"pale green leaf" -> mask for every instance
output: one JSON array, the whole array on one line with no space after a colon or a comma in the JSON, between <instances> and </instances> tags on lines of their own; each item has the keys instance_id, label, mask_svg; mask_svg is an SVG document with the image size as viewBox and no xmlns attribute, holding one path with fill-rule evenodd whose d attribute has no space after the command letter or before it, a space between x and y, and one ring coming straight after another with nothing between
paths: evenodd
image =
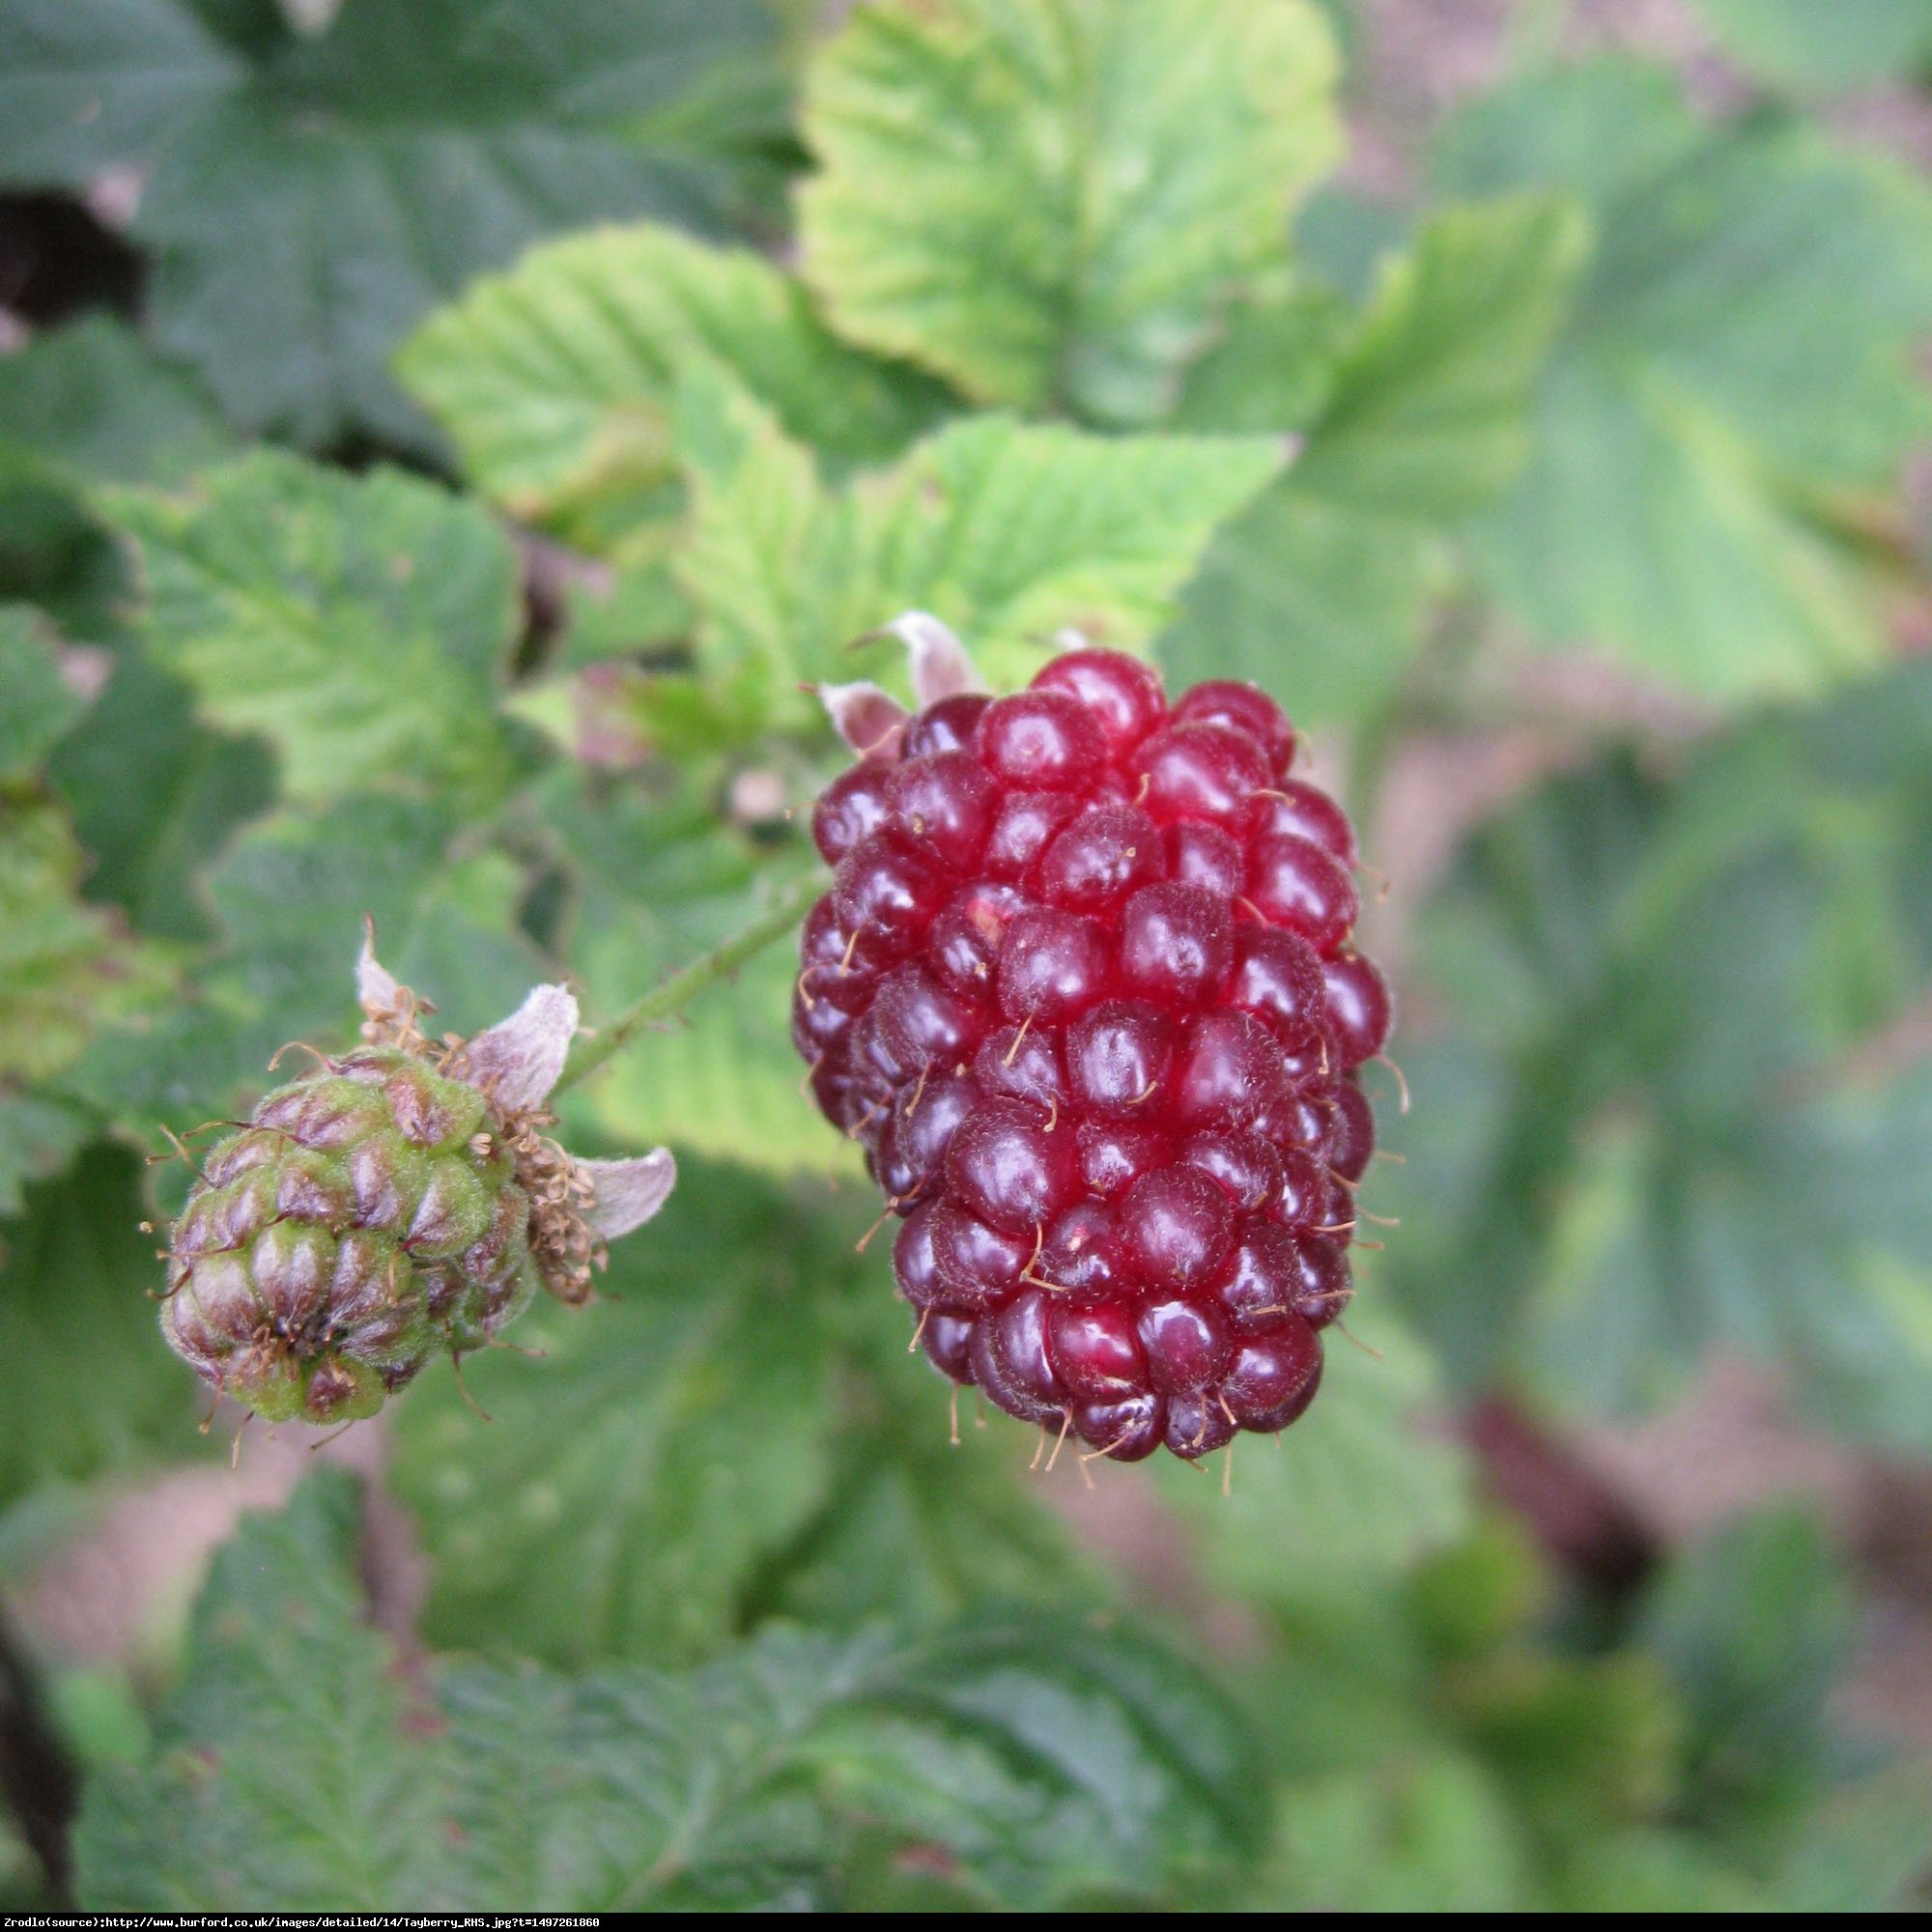
<instances>
[{"instance_id":1,"label":"pale green leaf","mask_svg":"<svg viewBox=\"0 0 1932 1932\"><path fill-rule=\"evenodd\" d=\"M1180 618L1158 641L1157 658L1179 685L1218 677L1243 677L1276 694L1295 721L1312 724L1359 721L1390 691L1419 646L1433 570L1433 545L1427 533L1403 521L1363 515L1324 503L1287 484L1270 490L1218 534L1184 594Z\"/></svg>"},{"instance_id":2,"label":"pale green leaf","mask_svg":"<svg viewBox=\"0 0 1932 1932\"><path fill-rule=\"evenodd\" d=\"M1262 7L1212 0L881 0L859 9L808 73L805 132L822 166L801 194L806 273L840 330L879 350L923 361L980 399L1039 408L1060 401L1102 421L1140 423L1161 414L1226 300L1283 252L1293 206L1336 155L1333 49L1321 18L1298 0Z\"/></svg>"},{"instance_id":3,"label":"pale green leaf","mask_svg":"<svg viewBox=\"0 0 1932 1932\"><path fill-rule=\"evenodd\" d=\"M1051 650L1054 632L1068 625L1113 647L1134 649L1165 620L1216 525L1254 497L1285 459L1278 439L1150 436L1104 439L1062 426L1024 426L1002 414L971 418L928 438L893 469L865 476L841 494L825 488L809 455L729 386L705 381L687 391L683 443L695 482L694 526L675 562L688 592L706 618L698 638L703 668L724 685L748 679L778 696L804 679L846 679L868 666L890 667L893 654L875 646L869 660L846 646L910 607L930 610L958 630L995 684L1021 682Z\"/></svg>"},{"instance_id":4,"label":"pale green leaf","mask_svg":"<svg viewBox=\"0 0 1932 1932\"><path fill-rule=\"evenodd\" d=\"M1921 77L1932 57L1932 0L1693 0L1694 7L1728 53L1764 77L1804 95L1875 84L1889 79Z\"/></svg>"},{"instance_id":5,"label":"pale green leaf","mask_svg":"<svg viewBox=\"0 0 1932 1932\"><path fill-rule=\"evenodd\" d=\"M846 460L878 460L895 454L936 416L941 399L931 384L912 372L891 369L838 342L812 313L796 282L755 254L707 246L661 226L601 229L535 249L508 274L480 282L423 326L403 348L397 367L406 385L451 436L472 479L519 516L567 520L576 504L635 497L676 475L669 419L679 375L695 358L716 358L778 417L788 435Z\"/></svg>"},{"instance_id":6,"label":"pale green leaf","mask_svg":"<svg viewBox=\"0 0 1932 1932\"><path fill-rule=\"evenodd\" d=\"M1303 431L1320 416L1333 391L1339 368L1360 327L1350 304L1324 283L1284 269L1229 311L1217 341L1189 368L1167 428L1219 434L1275 434Z\"/></svg>"},{"instance_id":7,"label":"pale green leaf","mask_svg":"<svg viewBox=\"0 0 1932 1932\"><path fill-rule=\"evenodd\" d=\"M1289 1784L1279 1798L1278 1847L1260 1899L1271 1910L1338 1913L1509 1913L1529 1905L1530 1853L1521 1820L1513 1813L1506 1792L1481 1763L1459 1751L1435 1747L1378 1768Z\"/></svg>"},{"instance_id":8,"label":"pale green leaf","mask_svg":"<svg viewBox=\"0 0 1932 1932\"><path fill-rule=\"evenodd\" d=\"M1531 453L1529 410L1549 344L1566 317L1569 298L1588 246L1587 225L1575 204L1545 196L1526 195L1440 211L1420 227L1412 249L1389 260L1292 480L1293 487L1327 504L1365 514L1445 526L1488 504L1515 480Z\"/></svg>"},{"instance_id":9,"label":"pale green leaf","mask_svg":"<svg viewBox=\"0 0 1932 1932\"><path fill-rule=\"evenodd\" d=\"M207 475L184 495L118 490L105 494L107 513L133 543L147 606L142 627L155 659L194 686L202 715L228 731L260 733L275 745L288 792L321 800L359 785L449 786L473 799L501 789L507 750L492 705L517 620L517 565L508 541L482 511L403 473L380 469L360 478L263 450Z\"/></svg>"},{"instance_id":10,"label":"pale green leaf","mask_svg":"<svg viewBox=\"0 0 1932 1932\"><path fill-rule=\"evenodd\" d=\"M1218 535L1186 596L1181 619L1160 643L1161 659L1179 679L1241 675L1279 693L1298 721L1358 721L1382 700L1420 644L1427 595L1444 535L1505 490L1528 458L1535 385L1580 264L1585 233L1577 210L1562 200L1525 195L1442 211L1421 227L1409 251L1389 260L1356 331L1321 374L1321 405L1307 426L1305 449L1284 479Z\"/></svg>"},{"instance_id":11,"label":"pale green leaf","mask_svg":"<svg viewBox=\"0 0 1932 1932\"><path fill-rule=\"evenodd\" d=\"M1464 111L1444 136L1437 180L1453 193L1566 186L1589 205L1600 242L1541 407L1535 461L1482 530L1481 556L1497 588L1543 640L1603 644L1673 680L1719 696L1802 689L1880 660L1889 649L1886 587L1863 533L1881 516L1899 455L1932 421L1932 398L1910 367L1911 349L1932 324L1932 195L1877 160L1834 151L1816 131L1771 121L1713 127L1693 115L1662 72L1609 61L1531 76Z\"/></svg>"},{"instance_id":12,"label":"pale green leaf","mask_svg":"<svg viewBox=\"0 0 1932 1932\"><path fill-rule=\"evenodd\" d=\"M152 1003L167 986L167 975L156 953L125 933L106 911L82 903L77 891L87 864L65 812L54 803L33 797L0 798L0 1085L44 1080L68 1067L103 1025Z\"/></svg>"}]
</instances>

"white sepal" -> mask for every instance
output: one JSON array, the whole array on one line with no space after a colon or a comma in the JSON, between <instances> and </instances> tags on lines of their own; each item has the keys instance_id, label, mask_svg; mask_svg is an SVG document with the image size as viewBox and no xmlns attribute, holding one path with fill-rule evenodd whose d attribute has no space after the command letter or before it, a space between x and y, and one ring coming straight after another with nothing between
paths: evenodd
<instances>
[{"instance_id":1,"label":"white sepal","mask_svg":"<svg viewBox=\"0 0 1932 1932\"><path fill-rule=\"evenodd\" d=\"M898 638L908 648L911 684L917 703L923 709L948 696L987 692L988 688L956 634L934 614L919 611L908 611L884 627L886 633Z\"/></svg>"},{"instance_id":2,"label":"white sepal","mask_svg":"<svg viewBox=\"0 0 1932 1932\"><path fill-rule=\"evenodd\" d=\"M503 1113L522 1113L542 1108L562 1072L570 1042L578 1029L579 1009L577 999L562 985L550 984L535 986L513 1015L471 1038L465 1049L462 1077L490 1096Z\"/></svg>"},{"instance_id":3,"label":"white sepal","mask_svg":"<svg viewBox=\"0 0 1932 1932\"><path fill-rule=\"evenodd\" d=\"M372 1020L379 1020L405 1010L412 998L376 957L373 920L365 917L365 938L356 965L357 1002Z\"/></svg>"},{"instance_id":4,"label":"white sepal","mask_svg":"<svg viewBox=\"0 0 1932 1932\"><path fill-rule=\"evenodd\" d=\"M842 685L820 684L815 690L841 739L861 757L896 758L898 740L910 716L893 696L871 682L861 682Z\"/></svg>"},{"instance_id":5,"label":"white sepal","mask_svg":"<svg viewBox=\"0 0 1932 1932\"><path fill-rule=\"evenodd\" d=\"M676 1179L675 1162L669 1151L660 1147L644 1156L618 1160L577 1160L576 1166L593 1184L594 1198L583 1216L592 1233L607 1240L618 1238L654 1217L671 1192Z\"/></svg>"}]
</instances>

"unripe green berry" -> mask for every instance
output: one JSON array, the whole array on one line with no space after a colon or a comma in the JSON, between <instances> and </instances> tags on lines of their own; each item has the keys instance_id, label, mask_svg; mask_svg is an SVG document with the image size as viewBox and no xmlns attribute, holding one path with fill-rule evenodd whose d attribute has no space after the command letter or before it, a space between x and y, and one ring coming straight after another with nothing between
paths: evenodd
<instances>
[{"instance_id":1,"label":"unripe green berry","mask_svg":"<svg viewBox=\"0 0 1932 1932\"><path fill-rule=\"evenodd\" d=\"M675 1169L663 1149L637 1161L577 1162L538 1130L552 1120L542 1109L576 1024L576 1003L560 988L539 988L514 1017L469 1041L430 1042L416 1028L417 1002L364 953L360 976L368 1043L267 1094L244 1124L208 1151L172 1236L161 1324L166 1341L211 1386L270 1421L348 1422L372 1415L439 1350L456 1357L486 1345L526 1307L539 1283L566 1301L584 1301L603 1242L649 1218L669 1191Z\"/></svg>"}]
</instances>

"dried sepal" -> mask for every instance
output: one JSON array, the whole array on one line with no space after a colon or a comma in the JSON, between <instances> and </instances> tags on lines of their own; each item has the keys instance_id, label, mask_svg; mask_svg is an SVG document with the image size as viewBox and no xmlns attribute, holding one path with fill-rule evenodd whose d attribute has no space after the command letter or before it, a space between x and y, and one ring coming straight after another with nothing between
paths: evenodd
<instances>
[{"instance_id":1,"label":"dried sepal","mask_svg":"<svg viewBox=\"0 0 1932 1932\"><path fill-rule=\"evenodd\" d=\"M572 993L558 984L535 986L513 1015L470 1038L452 1064L452 1071L485 1094L506 1116L542 1110L561 1075L570 1045L579 1026L579 1005Z\"/></svg>"},{"instance_id":2,"label":"dried sepal","mask_svg":"<svg viewBox=\"0 0 1932 1932\"><path fill-rule=\"evenodd\" d=\"M910 679L917 705L923 710L945 698L962 695L986 693L989 689L957 635L931 612L908 610L884 629L901 640L908 649Z\"/></svg>"},{"instance_id":3,"label":"dried sepal","mask_svg":"<svg viewBox=\"0 0 1932 1932\"><path fill-rule=\"evenodd\" d=\"M821 684L815 690L840 738L860 758L894 758L909 714L897 700L873 682L859 682L841 685Z\"/></svg>"},{"instance_id":4,"label":"dried sepal","mask_svg":"<svg viewBox=\"0 0 1932 1932\"><path fill-rule=\"evenodd\" d=\"M644 1156L619 1160L577 1160L578 1171L588 1178L594 1189L584 1216L593 1233L605 1240L617 1239L652 1219L668 1200L676 1180L675 1162L668 1150L661 1148Z\"/></svg>"}]
</instances>

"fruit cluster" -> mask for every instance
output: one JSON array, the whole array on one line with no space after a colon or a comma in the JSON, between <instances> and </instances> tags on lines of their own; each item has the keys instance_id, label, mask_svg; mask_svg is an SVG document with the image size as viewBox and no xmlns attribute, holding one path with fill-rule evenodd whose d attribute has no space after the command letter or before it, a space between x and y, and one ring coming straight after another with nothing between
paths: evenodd
<instances>
[{"instance_id":1,"label":"fruit cluster","mask_svg":"<svg viewBox=\"0 0 1932 1932\"><path fill-rule=\"evenodd\" d=\"M927 1356L954 1383L975 1384L999 1407L1128 1462L1165 1446L1193 1460L1247 1430L1277 1431L1307 1408L1322 1369L1321 1333L1350 1298L1353 1191L1373 1150L1374 1121L1354 1071L1384 1047L1392 1011L1382 976L1349 944L1358 908L1352 827L1333 799L1292 774L1296 737L1278 706L1252 686L1204 682L1169 704L1148 667L1113 652L1077 648L1047 665L1024 693L994 698L956 689L907 720L874 706L867 753L818 800L812 832L835 879L805 923L793 1032L822 1112L860 1143L899 1226L893 1264Z\"/></svg>"},{"instance_id":2,"label":"fruit cluster","mask_svg":"<svg viewBox=\"0 0 1932 1932\"><path fill-rule=\"evenodd\" d=\"M267 1094L248 1120L208 1151L170 1237L162 1335L210 1388L270 1421L348 1422L372 1415L440 1350L456 1357L488 1345L528 1303L538 1285L568 1304L585 1302L606 1243L649 1220L671 1190L676 1167L666 1150L627 1160L579 1160L549 1136L548 1101L578 1026L578 1004L563 986L538 986L510 1018L471 1037L425 1036L418 1020L433 1009L376 961L372 933L356 971L365 1043Z\"/></svg>"},{"instance_id":3,"label":"fruit cluster","mask_svg":"<svg viewBox=\"0 0 1932 1932\"><path fill-rule=\"evenodd\" d=\"M530 1202L516 1182L513 1155L486 1127L485 1094L390 1047L365 1047L267 1095L247 1126L213 1149L172 1236L173 1278L161 1314L167 1339L210 1382L270 1420L363 1417L415 1375L440 1347L457 1354L481 1347L526 1306L535 1286L526 1235Z\"/></svg>"}]
</instances>

